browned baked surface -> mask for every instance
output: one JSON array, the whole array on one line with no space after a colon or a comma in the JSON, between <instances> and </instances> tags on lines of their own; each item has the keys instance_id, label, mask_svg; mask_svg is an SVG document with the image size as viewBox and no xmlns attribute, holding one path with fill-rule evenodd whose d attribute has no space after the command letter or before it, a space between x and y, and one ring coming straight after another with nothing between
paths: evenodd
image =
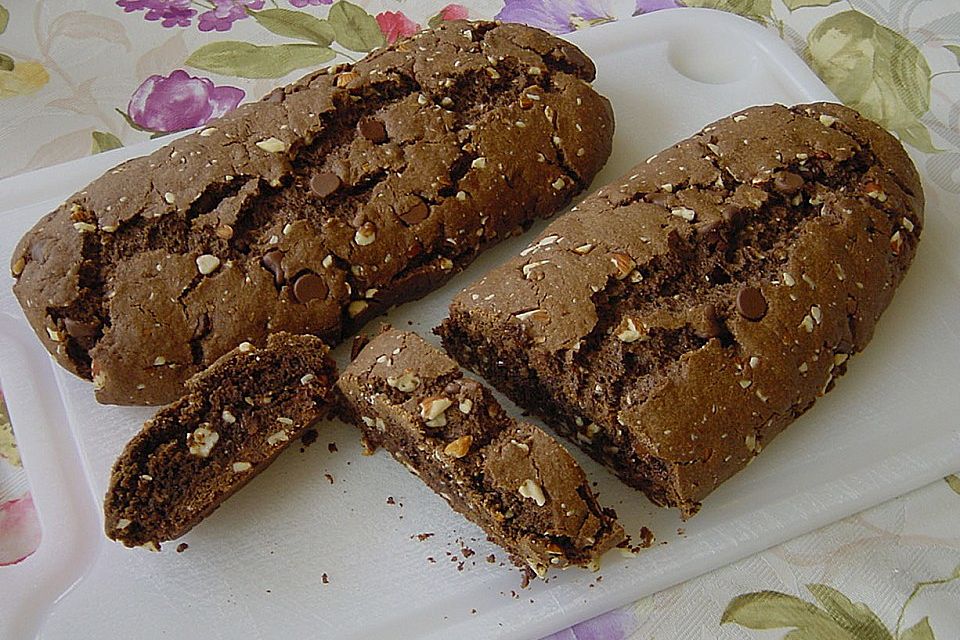
<instances>
[{"instance_id":1,"label":"browned baked surface","mask_svg":"<svg viewBox=\"0 0 960 640\"><path fill-rule=\"evenodd\" d=\"M845 372L847 357L864 348L914 255L923 221L923 194L916 170L898 141L879 127L839 104L813 104L787 108L779 105L751 108L713 123L694 136L640 164L619 181L605 187L551 225L522 253L458 295L440 332L448 352L554 426L658 504L679 507L686 517L694 513L705 496L745 465L788 424L805 411Z\"/></svg>"},{"instance_id":2,"label":"browned baked surface","mask_svg":"<svg viewBox=\"0 0 960 640\"><path fill-rule=\"evenodd\" d=\"M464 376L455 362L413 333L391 330L375 338L346 369L337 384L345 418L359 427L369 448L384 447L465 517L482 527L492 540L507 550L518 565L530 568L542 577L549 567L590 564L623 539L623 530L613 517L601 508L581 468L556 440L531 424L517 422L508 417L487 388Z\"/></svg>"},{"instance_id":3,"label":"browned baked surface","mask_svg":"<svg viewBox=\"0 0 960 640\"><path fill-rule=\"evenodd\" d=\"M128 444L114 466L104 504L106 535L128 546L153 545L182 536L273 461L276 456L299 437L327 409L327 396L333 385L337 370L320 338L279 333L270 336L264 349L242 344L186 383L187 395L159 411Z\"/></svg>"},{"instance_id":4,"label":"browned baked surface","mask_svg":"<svg viewBox=\"0 0 960 640\"><path fill-rule=\"evenodd\" d=\"M576 47L542 31L523 26L451 22L373 53L357 64L318 71L143 158L131 160L106 173L39 222L21 241L12 258L15 292L39 338L62 366L94 382L99 402L157 405L179 397L186 379L243 340L261 344L270 332L312 333L334 342L389 306L425 294L465 266L486 246L557 210L588 185L610 153L614 119L608 102L589 87L595 67Z\"/></svg>"}]
</instances>

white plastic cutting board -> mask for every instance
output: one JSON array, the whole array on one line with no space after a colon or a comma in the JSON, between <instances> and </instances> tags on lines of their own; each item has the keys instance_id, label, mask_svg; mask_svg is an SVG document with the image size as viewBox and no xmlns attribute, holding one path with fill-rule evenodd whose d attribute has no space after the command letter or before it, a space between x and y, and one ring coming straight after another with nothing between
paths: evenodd
<instances>
[{"instance_id":1,"label":"white plastic cutting board","mask_svg":"<svg viewBox=\"0 0 960 640\"><path fill-rule=\"evenodd\" d=\"M673 512L657 509L576 451L607 504L615 507L636 543L641 524L653 529L658 543L635 557L609 553L599 574L573 569L521 592L518 572L502 565L505 555L385 453L361 457L356 431L342 424L323 424L319 441L302 453L296 443L275 464L186 537L190 549L179 555L169 543L161 554L123 548L102 536L100 504L113 460L151 410L97 406L89 385L56 368L27 327L4 278L0 291L0 376L43 527L43 540L37 553L19 565L0 569L0 638L155 638L249 640L261 638L535 638L730 562L927 483L960 467L960 227L944 202L930 201L919 255L865 354L854 357L838 388L782 435L749 467L710 497L697 517L683 525ZM655 13L570 35L598 64L597 89L612 99L618 123L613 155L596 184L612 180L636 162L724 115L752 104L831 99L831 94L779 39L746 20L704 9ZM110 166L158 146L159 142L104 154L0 182L1 261L7 264L14 243L39 217ZM411 325L425 336L439 322L453 293L525 245L532 232L488 252L444 289L390 314L395 327ZM459 544L462 539L476 554L464 559Z\"/></svg>"}]
</instances>

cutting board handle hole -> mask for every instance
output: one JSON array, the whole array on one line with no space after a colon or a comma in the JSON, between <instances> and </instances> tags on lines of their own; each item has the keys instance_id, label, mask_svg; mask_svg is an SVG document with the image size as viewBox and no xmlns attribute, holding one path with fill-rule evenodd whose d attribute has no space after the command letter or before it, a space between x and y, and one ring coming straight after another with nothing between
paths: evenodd
<instances>
[{"instance_id":1,"label":"cutting board handle hole","mask_svg":"<svg viewBox=\"0 0 960 640\"><path fill-rule=\"evenodd\" d=\"M755 48L732 44L731 39L742 38L742 34L731 32L722 28L711 30L699 28L687 33L681 42L674 38L669 44L668 59L671 66L682 75L696 82L710 84L727 84L751 77L758 62Z\"/></svg>"}]
</instances>

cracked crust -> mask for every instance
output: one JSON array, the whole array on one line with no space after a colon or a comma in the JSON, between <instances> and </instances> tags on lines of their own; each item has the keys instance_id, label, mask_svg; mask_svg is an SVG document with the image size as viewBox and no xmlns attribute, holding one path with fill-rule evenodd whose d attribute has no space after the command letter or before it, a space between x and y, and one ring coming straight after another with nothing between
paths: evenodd
<instances>
[{"instance_id":1,"label":"cracked crust","mask_svg":"<svg viewBox=\"0 0 960 640\"><path fill-rule=\"evenodd\" d=\"M160 543L182 536L265 468L328 409L328 397L336 376L336 367L322 341L316 337L279 333L271 335L263 349L241 345L186 382L187 395L159 411L126 446L114 465L104 505L106 535L128 546L152 545L159 551Z\"/></svg>"},{"instance_id":2,"label":"cracked crust","mask_svg":"<svg viewBox=\"0 0 960 640\"><path fill-rule=\"evenodd\" d=\"M484 529L493 541L507 549L520 567L529 567L542 577L549 567L587 566L623 539L623 530L613 517L599 505L582 470L558 442L537 427L510 419L485 386L464 376L455 362L413 333L390 330L371 340L337 382L342 414L362 430L368 449L382 446L448 502L451 507Z\"/></svg>"},{"instance_id":3,"label":"cracked crust","mask_svg":"<svg viewBox=\"0 0 960 640\"><path fill-rule=\"evenodd\" d=\"M587 186L610 154L614 120L608 102L588 86L596 73L591 61L572 45L534 28L490 23L449 22L374 53L358 63L317 71L149 155L120 164L46 216L22 239L13 256L14 291L39 338L62 366L93 381L99 402L156 405L180 396L184 380L245 339L261 345L270 332L312 333L334 343L392 305L416 298L440 285L491 244L556 211Z\"/></svg>"},{"instance_id":4,"label":"cracked crust","mask_svg":"<svg viewBox=\"0 0 960 640\"><path fill-rule=\"evenodd\" d=\"M679 507L686 517L695 513L704 497L749 462L778 433L813 404L846 369L847 357L863 349L913 258L923 223L923 194L915 168L896 139L844 106L821 103L788 108L778 105L750 108L705 127L700 133L634 167L625 177L603 188L553 224L520 255L459 294L439 332L448 351L527 408L535 411L658 504Z\"/></svg>"}]
</instances>

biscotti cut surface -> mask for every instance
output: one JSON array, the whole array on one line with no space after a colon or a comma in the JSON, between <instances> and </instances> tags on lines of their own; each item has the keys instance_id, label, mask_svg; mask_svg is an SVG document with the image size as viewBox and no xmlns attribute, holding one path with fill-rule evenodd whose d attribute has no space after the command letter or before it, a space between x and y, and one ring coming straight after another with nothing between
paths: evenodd
<instances>
[{"instance_id":1,"label":"biscotti cut surface","mask_svg":"<svg viewBox=\"0 0 960 640\"><path fill-rule=\"evenodd\" d=\"M328 409L327 397L335 381L336 368L320 338L279 333L270 336L264 349L242 344L186 383L187 395L159 411L128 444L114 466L105 503L105 529L108 536L128 546L146 545L158 549L161 542L182 536L273 461L275 457L297 438Z\"/></svg>"},{"instance_id":2,"label":"biscotti cut surface","mask_svg":"<svg viewBox=\"0 0 960 640\"><path fill-rule=\"evenodd\" d=\"M608 102L588 86L596 71L591 61L569 43L529 26L450 22L371 54L359 63L318 71L150 154L115 167L40 221L21 241L12 258L16 294L35 332L61 365L94 383L99 402L158 405L181 396L184 381L243 340L261 345L270 332L310 333L335 342L387 307L424 295L469 263L483 248L558 210L589 183L610 154L614 120Z\"/></svg>"},{"instance_id":3,"label":"biscotti cut surface","mask_svg":"<svg viewBox=\"0 0 960 640\"><path fill-rule=\"evenodd\" d=\"M913 258L923 223L923 194L916 170L896 138L851 110L836 104L811 104L788 108L777 105L751 108L711 124L696 135L634 167L628 175L597 192L547 228L529 247L457 296L440 331L447 351L527 408L540 415L657 504L679 507L685 516L693 515L703 498L752 459L781 430L811 406L846 371L848 357L864 348Z\"/></svg>"},{"instance_id":4,"label":"biscotti cut surface","mask_svg":"<svg viewBox=\"0 0 960 640\"><path fill-rule=\"evenodd\" d=\"M600 507L581 468L557 441L537 427L510 419L485 386L464 376L455 362L413 333L390 330L375 338L346 369L337 384L345 418L361 428L368 448L382 446L446 500L454 509L484 529L492 541L506 549L519 566L529 567L542 577L549 567L590 564L625 537L622 529L612 516Z\"/></svg>"}]
</instances>

